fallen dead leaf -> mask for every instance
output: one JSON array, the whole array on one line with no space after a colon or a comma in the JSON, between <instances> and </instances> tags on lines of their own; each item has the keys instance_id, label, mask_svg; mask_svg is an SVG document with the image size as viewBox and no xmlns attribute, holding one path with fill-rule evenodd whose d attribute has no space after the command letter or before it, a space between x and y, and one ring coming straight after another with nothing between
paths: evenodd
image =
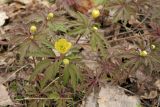
<instances>
[{"instance_id":1,"label":"fallen dead leaf","mask_svg":"<svg viewBox=\"0 0 160 107\"><path fill-rule=\"evenodd\" d=\"M0 83L0 106L2 106L13 105L14 104L10 98L9 94L8 96L8 91L7 91L5 86Z\"/></svg>"},{"instance_id":2,"label":"fallen dead leaf","mask_svg":"<svg viewBox=\"0 0 160 107\"><path fill-rule=\"evenodd\" d=\"M8 19L8 15L7 17L6 12L2 11L0 11L0 20L1 18L0 22L0 26L3 26L5 22L6 19Z\"/></svg>"},{"instance_id":3,"label":"fallen dead leaf","mask_svg":"<svg viewBox=\"0 0 160 107\"><path fill-rule=\"evenodd\" d=\"M1 84L6 80L4 78L0 76L0 84Z\"/></svg>"},{"instance_id":4,"label":"fallen dead leaf","mask_svg":"<svg viewBox=\"0 0 160 107\"><path fill-rule=\"evenodd\" d=\"M155 82L155 86L160 90L160 79Z\"/></svg>"},{"instance_id":5,"label":"fallen dead leaf","mask_svg":"<svg viewBox=\"0 0 160 107\"><path fill-rule=\"evenodd\" d=\"M1 56L0 57L0 66L2 66L3 64L3 66L7 64L5 61L5 57ZM0 55L1 55L1 54L0 53Z\"/></svg>"},{"instance_id":6,"label":"fallen dead leaf","mask_svg":"<svg viewBox=\"0 0 160 107\"><path fill-rule=\"evenodd\" d=\"M2 4L6 3L6 0L0 0L0 4Z\"/></svg>"},{"instance_id":7,"label":"fallen dead leaf","mask_svg":"<svg viewBox=\"0 0 160 107\"><path fill-rule=\"evenodd\" d=\"M140 101L138 97L134 96L128 96L125 94L123 89L117 86L112 86L107 84L105 87L101 87L101 89L98 95L96 93L94 96L93 92L90 96L87 97L86 105L81 107L97 107L96 105L98 104L98 107L135 107L137 107L135 106L140 104Z\"/></svg>"},{"instance_id":8,"label":"fallen dead leaf","mask_svg":"<svg viewBox=\"0 0 160 107\"><path fill-rule=\"evenodd\" d=\"M152 99L156 98L158 94L157 91L151 91L150 93L146 93L142 96L141 97L145 99Z\"/></svg>"},{"instance_id":9,"label":"fallen dead leaf","mask_svg":"<svg viewBox=\"0 0 160 107\"><path fill-rule=\"evenodd\" d=\"M33 2L33 0L16 0L14 1L20 2L24 4L29 4Z\"/></svg>"}]
</instances>

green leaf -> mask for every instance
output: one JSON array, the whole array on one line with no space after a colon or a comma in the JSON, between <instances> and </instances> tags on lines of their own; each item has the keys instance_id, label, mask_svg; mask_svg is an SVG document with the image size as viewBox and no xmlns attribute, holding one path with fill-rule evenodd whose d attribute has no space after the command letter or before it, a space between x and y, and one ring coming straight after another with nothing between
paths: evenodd
<instances>
[{"instance_id":1,"label":"green leaf","mask_svg":"<svg viewBox=\"0 0 160 107\"><path fill-rule=\"evenodd\" d=\"M38 50L34 50L33 52L28 52L27 56L40 57L54 57L55 56L53 51L49 49L42 48Z\"/></svg>"},{"instance_id":2,"label":"green leaf","mask_svg":"<svg viewBox=\"0 0 160 107\"><path fill-rule=\"evenodd\" d=\"M78 35L83 33L87 30L82 26L78 27L76 27L76 28L68 32L68 35L74 35L72 36L77 35Z\"/></svg>"},{"instance_id":3,"label":"green leaf","mask_svg":"<svg viewBox=\"0 0 160 107\"><path fill-rule=\"evenodd\" d=\"M101 4L103 4L109 0L94 0L94 3L98 5Z\"/></svg>"},{"instance_id":4,"label":"green leaf","mask_svg":"<svg viewBox=\"0 0 160 107\"><path fill-rule=\"evenodd\" d=\"M27 55L29 56L40 57L54 57L55 55L53 51L52 52L53 47L49 41L45 40L42 42L42 44L40 48L35 48L30 51L29 51Z\"/></svg>"},{"instance_id":5,"label":"green leaf","mask_svg":"<svg viewBox=\"0 0 160 107\"><path fill-rule=\"evenodd\" d=\"M123 20L124 22L125 25L126 23L129 19L130 19L132 15L135 17L136 17L136 12L138 11L137 9L137 5L134 4L132 0L128 1L129 0L112 0L114 1L110 1L105 4L107 4L106 7L108 10L113 11L114 11L113 18L113 23L117 22L119 20Z\"/></svg>"},{"instance_id":6,"label":"green leaf","mask_svg":"<svg viewBox=\"0 0 160 107\"><path fill-rule=\"evenodd\" d=\"M35 100L34 100L30 102L28 106L29 107L37 107L38 105L37 101Z\"/></svg>"},{"instance_id":7,"label":"green leaf","mask_svg":"<svg viewBox=\"0 0 160 107\"><path fill-rule=\"evenodd\" d=\"M73 54L69 55L66 57L66 58L73 61L76 60L80 60L82 58L78 55Z\"/></svg>"},{"instance_id":8,"label":"green leaf","mask_svg":"<svg viewBox=\"0 0 160 107\"><path fill-rule=\"evenodd\" d=\"M66 100L59 100L55 103L57 103L57 106L55 107L67 107L66 103L67 105Z\"/></svg>"},{"instance_id":9,"label":"green leaf","mask_svg":"<svg viewBox=\"0 0 160 107\"><path fill-rule=\"evenodd\" d=\"M31 41L23 41L25 42L21 44L19 49L20 55L20 62L22 62L22 61L26 55L27 52L29 48L29 43L30 45Z\"/></svg>"},{"instance_id":10,"label":"green leaf","mask_svg":"<svg viewBox=\"0 0 160 107\"><path fill-rule=\"evenodd\" d=\"M53 80L55 77L59 69L59 67L61 63L62 62L55 62L55 63L50 65L46 70L44 75L45 75L44 81L43 79L41 86L42 84L42 89L44 87L46 82L49 80Z\"/></svg>"},{"instance_id":11,"label":"green leaf","mask_svg":"<svg viewBox=\"0 0 160 107\"><path fill-rule=\"evenodd\" d=\"M64 24L60 22L54 22L53 24L49 23L49 28L53 31L59 31L66 32L67 30Z\"/></svg>"},{"instance_id":12,"label":"green leaf","mask_svg":"<svg viewBox=\"0 0 160 107\"><path fill-rule=\"evenodd\" d=\"M69 66L67 66L69 65L65 66L63 73L64 71L63 80L64 85L66 85L68 83L70 75L69 70Z\"/></svg>"},{"instance_id":13,"label":"green leaf","mask_svg":"<svg viewBox=\"0 0 160 107\"><path fill-rule=\"evenodd\" d=\"M96 36L94 35L92 35L90 42L91 46L94 51L96 51L97 47L97 43Z\"/></svg>"},{"instance_id":14,"label":"green leaf","mask_svg":"<svg viewBox=\"0 0 160 107\"><path fill-rule=\"evenodd\" d=\"M107 50L106 49L109 45L108 44L103 36L103 35L100 34L96 32L93 32L91 36L91 38L90 43L93 50L96 51L97 49L97 52L99 48L101 56L105 58L107 54Z\"/></svg>"},{"instance_id":15,"label":"green leaf","mask_svg":"<svg viewBox=\"0 0 160 107\"><path fill-rule=\"evenodd\" d=\"M132 72L136 72L139 68L141 65L139 61L135 62L135 66L134 64L130 71Z\"/></svg>"},{"instance_id":16,"label":"green leaf","mask_svg":"<svg viewBox=\"0 0 160 107\"><path fill-rule=\"evenodd\" d=\"M44 60L38 63L35 69L30 78L30 80L34 80L36 78L37 74L41 72L45 69L50 65L50 60L46 59L47 60Z\"/></svg>"},{"instance_id":17,"label":"green leaf","mask_svg":"<svg viewBox=\"0 0 160 107\"><path fill-rule=\"evenodd\" d=\"M79 76L77 74L78 70L76 66L72 64L72 65L69 66L69 71L71 79L71 84L74 90L75 90L79 79Z\"/></svg>"},{"instance_id":18,"label":"green leaf","mask_svg":"<svg viewBox=\"0 0 160 107\"><path fill-rule=\"evenodd\" d=\"M137 104L136 107L142 107L141 104Z\"/></svg>"},{"instance_id":19,"label":"green leaf","mask_svg":"<svg viewBox=\"0 0 160 107\"><path fill-rule=\"evenodd\" d=\"M89 21L87 17L81 13L79 11L77 15L78 21L82 22L85 26L89 25Z\"/></svg>"},{"instance_id":20,"label":"green leaf","mask_svg":"<svg viewBox=\"0 0 160 107\"><path fill-rule=\"evenodd\" d=\"M44 39L43 44L50 49L53 49L53 44L47 40L45 40Z\"/></svg>"},{"instance_id":21,"label":"green leaf","mask_svg":"<svg viewBox=\"0 0 160 107\"><path fill-rule=\"evenodd\" d=\"M52 92L48 97L52 99L57 100L60 98L59 94L56 92Z\"/></svg>"}]
</instances>

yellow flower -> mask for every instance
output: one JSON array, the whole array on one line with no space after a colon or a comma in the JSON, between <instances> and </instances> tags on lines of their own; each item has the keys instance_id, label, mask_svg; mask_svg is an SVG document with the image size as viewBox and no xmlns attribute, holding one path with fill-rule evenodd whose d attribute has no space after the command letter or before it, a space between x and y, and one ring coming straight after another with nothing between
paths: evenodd
<instances>
[{"instance_id":1,"label":"yellow flower","mask_svg":"<svg viewBox=\"0 0 160 107\"><path fill-rule=\"evenodd\" d=\"M148 55L147 51L143 50L145 51L140 51L140 56L144 57Z\"/></svg>"},{"instance_id":2,"label":"yellow flower","mask_svg":"<svg viewBox=\"0 0 160 107\"><path fill-rule=\"evenodd\" d=\"M33 24L30 28L30 32L33 33L35 33L37 31L37 27L34 25Z\"/></svg>"},{"instance_id":3,"label":"yellow flower","mask_svg":"<svg viewBox=\"0 0 160 107\"><path fill-rule=\"evenodd\" d=\"M63 59L63 63L66 65L68 65L70 63L69 59Z\"/></svg>"},{"instance_id":4,"label":"yellow flower","mask_svg":"<svg viewBox=\"0 0 160 107\"><path fill-rule=\"evenodd\" d=\"M49 13L47 17L47 20L51 20L54 16L54 14L53 13Z\"/></svg>"},{"instance_id":5,"label":"yellow flower","mask_svg":"<svg viewBox=\"0 0 160 107\"><path fill-rule=\"evenodd\" d=\"M55 45L55 48L59 53L64 54L68 52L72 46L71 42L69 42L65 39L59 39L59 40L55 42L54 47Z\"/></svg>"},{"instance_id":6,"label":"yellow flower","mask_svg":"<svg viewBox=\"0 0 160 107\"><path fill-rule=\"evenodd\" d=\"M95 18L99 17L100 15L100 11L97 9L93 9L92 12L92 17Z\"/></svg>"}]
</instances>

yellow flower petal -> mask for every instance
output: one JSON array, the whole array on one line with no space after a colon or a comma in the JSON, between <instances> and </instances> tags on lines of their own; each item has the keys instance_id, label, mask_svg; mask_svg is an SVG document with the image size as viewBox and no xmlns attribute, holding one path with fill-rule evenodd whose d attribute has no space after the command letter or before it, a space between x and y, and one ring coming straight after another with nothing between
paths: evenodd
<instances>
[{"instance_id":1,"label":"yellow flower petal","mask_svg":"<svg viewBox=\"0 0 160 107\"><path fill-rule=\"evenodd\" d=\"M59 39L58 42L60 43L61 42L62 43L66 43L68 41L65 39Z\"/></svg>"},{"instance_id":2,"label":"yellow flower petal","mask_svg":"<svg viewBox=\"0 0 160 107\"><path fill-rule=\"evenodd\" d=\"M69 42L68 41L68 45L67 49L70 49L72 46L73 45Z\"/></svg>"}]
</instances>

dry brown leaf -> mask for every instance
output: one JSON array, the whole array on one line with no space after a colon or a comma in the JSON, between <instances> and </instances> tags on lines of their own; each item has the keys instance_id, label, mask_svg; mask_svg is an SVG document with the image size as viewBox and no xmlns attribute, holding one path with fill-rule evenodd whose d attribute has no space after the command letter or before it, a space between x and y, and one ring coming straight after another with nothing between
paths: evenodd
<instances>
[{"instance_id":1,"label":"dry brown leaf","mask_svg":"<svg viewBox=\"0 0 160 107\"><path fill-rule=\"evenodd\" d=\"M29 4L33 2L33 0L15 0L15 1L25 4Z\"/></svg>"},{"instance_id":2,"label":"dry brown leaf","mask_svg":"<svg viewBox=\"0 0 160 107\"><path fill-rule=\"evenodd\" d=\"M6 19L8 19L8 15L7 17L6 12L2 11L0 11L0 20L1 18L0 22L0 26L3 26L5 22Z\"/></svg>"},{"instance_id":3,"label":"dry brown leaf","mask_svg":"<svg viewBox=\"0 0 160 107\"><path fill-rule=\"evenodd\" d=\"M157 91L151 91L150 93L146 93L142 96L141 97L145 99L152 99L156 98L158 94Z\"/></svg>"},{"instance_id":4,"label":"dry brown leaf","mask_svg":"<svg viewBox=\"0 0 160 107\"><path fill-rule=\"evenodd\" d=\"M0 0L0 4L2 4L6 3L6 0Z\"/></svg>"},{"instance_id":5,"label":"dry brown leaf","mask_svg":"<svg viewBox=\"0 0 160 107\"><path fill-rule=\"evenodd\" d=\"M155 82L155 86L160 90L160 79L159 79Z\"/></svg>"},{"instance_id":6,"label":"dry brown leaf","mask_svg":"<svg viewBox=\"0 0 160 107\"><path fill-rule=\"evenodd\" d=\"M8 96L8 91L7 91L5 86L0 83L0 106L2 106L13 105L14 104L10 98L9 94Z\"/></svg>"},{"instance_id":7,"label":"dry brown leaf","mask_svg":"<svg viewBox=\"0 0 160 107\"><path fill-rule=\"evenodd\" d=\"M0 54L0 66L2 66L3 64L3 66L7 64L5 61L5 57L4 56ZM1 44L1 40L0 42Z\"/></svg>"}]
</instances>

